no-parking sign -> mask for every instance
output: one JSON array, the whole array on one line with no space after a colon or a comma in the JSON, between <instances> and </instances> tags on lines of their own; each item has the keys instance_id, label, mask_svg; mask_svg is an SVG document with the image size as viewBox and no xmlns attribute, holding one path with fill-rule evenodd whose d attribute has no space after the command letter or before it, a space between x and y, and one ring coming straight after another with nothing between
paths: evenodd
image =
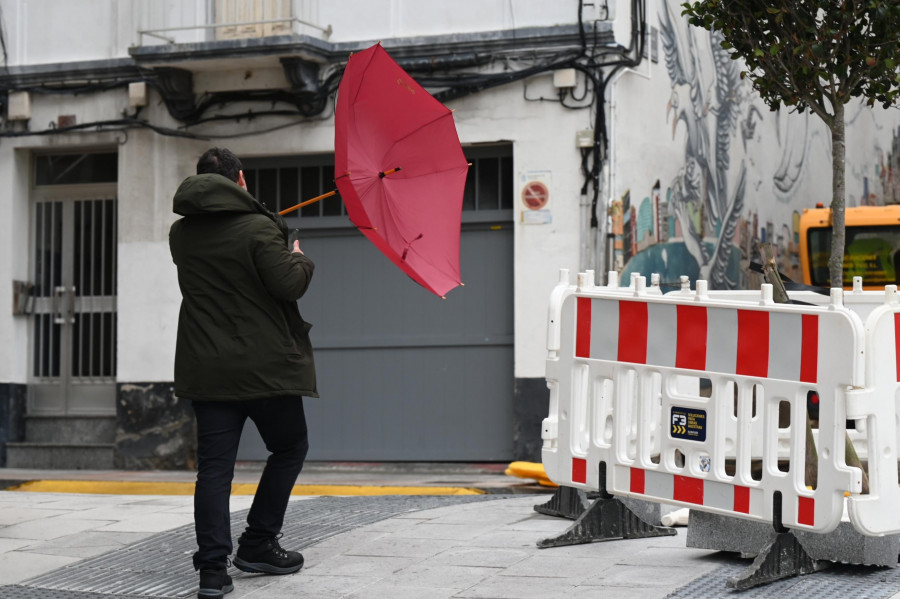
<instances>
[{"instance_id":1,"label":"no-parking sign","mask_svg":"<svg viewBox=\"0 0 900 599\"><path fill-rule=\"evenodd\" d=\"M526 183L523 187L521 193L521 198L526 207L532 210L539 210L545 207L549 200L549 188L543 181L535 180Z\"/></svg>"}]
</instances>

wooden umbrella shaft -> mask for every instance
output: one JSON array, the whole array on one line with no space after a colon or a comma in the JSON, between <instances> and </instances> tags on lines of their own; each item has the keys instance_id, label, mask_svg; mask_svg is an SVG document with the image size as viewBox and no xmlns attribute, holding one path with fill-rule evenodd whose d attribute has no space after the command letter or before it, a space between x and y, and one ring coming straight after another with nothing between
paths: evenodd
<instances>
[{"instance_id":1,"label":"wooden umbrella shaft","mask_svg":"<svg viewBox=\"0 0 900 599\"><path fill-rule=\"evenodd\" d=\"M302 202L296 205L289 208L283 210L278 213L281 215L285 215L295 211L303 207L321 200L325 198L330 197L336 195L337 191L333 190L326 193Z\"/></svg>"}]
</instances>

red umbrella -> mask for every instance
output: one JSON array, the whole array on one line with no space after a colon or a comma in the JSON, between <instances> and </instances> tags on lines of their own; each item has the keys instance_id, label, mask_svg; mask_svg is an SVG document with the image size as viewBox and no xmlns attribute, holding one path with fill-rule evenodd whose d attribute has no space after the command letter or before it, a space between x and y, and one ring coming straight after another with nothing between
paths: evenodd
<instances>
[{"instance_id":1,"label":"red umbrella","mask_svg":"<svg viewBox=\"0 0 900 599\"><path fill-rule=\"evenodd\" d=\"M379 44L351 56L339 85L335 121L335 180L351 221L382 253L420 285L442 297L460 283L459 259L462 201L468 165L459 142L451 111L430 95L395 62Z\"/></svg>"}]
</instances>

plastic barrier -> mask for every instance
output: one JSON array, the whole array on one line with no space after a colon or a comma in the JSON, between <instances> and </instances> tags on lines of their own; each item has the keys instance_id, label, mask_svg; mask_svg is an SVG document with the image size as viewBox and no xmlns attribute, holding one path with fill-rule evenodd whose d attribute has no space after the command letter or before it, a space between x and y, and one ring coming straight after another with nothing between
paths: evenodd
<instances>
[{"instance_id":1,"label":"plastic barrier","mask_svg":"<svg viewBox=\"0 0 900 599\"><path fill-rule=\"evenodd\" d=\"M875 308L892 301L890 287L885 288L887 292L871 290L867 291L863 289L862 277L856 276L853 280L853 290L843 296L843 304L865 321ZM865 463L868 459L869 440L866 431L867 425L866 419L862 418L857 420L853 428L848 429L848 436L853 443L859 458ZM827 305L831 301L829 297L818 293L807 291L791 291L790 295L792 299L817 305ZM708 291L710 298L733 299L746 299L751 300L758 297L759 291ZM785 459L789 457L790 441L786 435L779 435L779 457ZM892 346L886 346L882 343L878 346L878 351L874 353L870 351L866 354L875 358L891 358L884 352L894 352ZM683 291L690 293L687 277L683 277ZM865 384L870 388L875 383L868 377ZM813 435L817 440L818 428L814 428ZM870 325L866 324L867 332Z\"/></svg>"},{"instance_id":2,"label":"plastic barrier","mask_svg":"<svg viewBox=\"0 0 900 599\"><path fill-rule=\"evenodd\" d=\"M900 396L900 313L896 286L885 287L885 292L866 292L858 296L860 303L881 296L883 303L869 312L866 322L866 350L868 358L865 371L866 387L848 392L848 418L856 419L857 436L853 439L859 453L867 457L869 484L869 494L848 497L848 510L851 521L859 532L870 535L877 535L900 532L900 489L898 485L898 443L900 439L900 423L898 419L898 403Z\"/></svg>"},{"instance_id":3,"label":"plastic barrier","mask_svg":"<svg viewBox=\"0 0 900 599\"><path fill-rule=\"evenodd\" d=\"M827 305L774 304L768 284L760 292L708 293L705 281L698 281L696 293L688 289L664 295L637 276L629 288L591 286L592 275L579 275L577 287L569 282L568 271L562 271L559 283L550 296L547 373L551 411L544 421L542 459L549 478L558 484L679 505L707 511L820 532L832 531L841 520L845 493L860 493L862 473L844 462L846 408L852 388L864 387L866 334L861 318L842 304L843 290L833 290ZM819 394L817 486L808 490L803 469L807 438L806 407L809 392ZM779 457L779 439L787 439L789 464ZM855 400L853 417L863 417L859 401ZM789 414L789 422L779 423L779 414Z\"/></svg>"},{"instance_id":4,"label":"plastic barrier","mask_svg":"<svg viewBox=\"0 0 900 599\"><path fill-rule=\"evenodd\" d=\"M860 459L866 462L870 488L867 494L853 494L847 498L848 515L851 522L860 533L874 536L900 533L900 492L898 472L898 449L900 445L900 364L897 359L900 354L900 298L895 285L885 286L884 291L864 290L862 277L854 277L854 291L843 295L843 304L864 320L866 336L865 382L863 387L847 390L847 419L856 423L847 432ZM791 293L792 297L811 303L822 303L829 299L814 293ZM735 292L709 292L714 297ZM782 437L780 444L781 451L786 442Z\"/></svg>"}]
</instances>

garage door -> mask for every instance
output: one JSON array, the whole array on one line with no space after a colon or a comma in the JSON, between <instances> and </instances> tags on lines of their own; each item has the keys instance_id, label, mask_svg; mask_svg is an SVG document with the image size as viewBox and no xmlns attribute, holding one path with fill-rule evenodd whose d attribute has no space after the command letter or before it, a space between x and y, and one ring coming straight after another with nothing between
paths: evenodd
<instances>
[{"instance_id":1,"label":"garage door","mask_svg":"<svg viewBox=\"0 0 900 599\"><path fill-rule=\"evenodd\" d=\"M513 308L512 157L509 145L468 148L466 154L471 164L466 190L461 243L461 269L464 286L449 292L445 301L422 289L386 259L348 222L338 198L330 198L306 208L288 223L300 228L303 251L316 262L315 279L300 304L303 317L314 325L310 334L315 349L320 399L305 399L310 432L310 460L373 461L504 461L512 459L513 379ZM251 192L275 210L332 189L330 156L269 159L258 165L246 160L245 171ZM247 426L238 459L263 460L267 454L252 424Z\"/></svg>"}]
</instances>

